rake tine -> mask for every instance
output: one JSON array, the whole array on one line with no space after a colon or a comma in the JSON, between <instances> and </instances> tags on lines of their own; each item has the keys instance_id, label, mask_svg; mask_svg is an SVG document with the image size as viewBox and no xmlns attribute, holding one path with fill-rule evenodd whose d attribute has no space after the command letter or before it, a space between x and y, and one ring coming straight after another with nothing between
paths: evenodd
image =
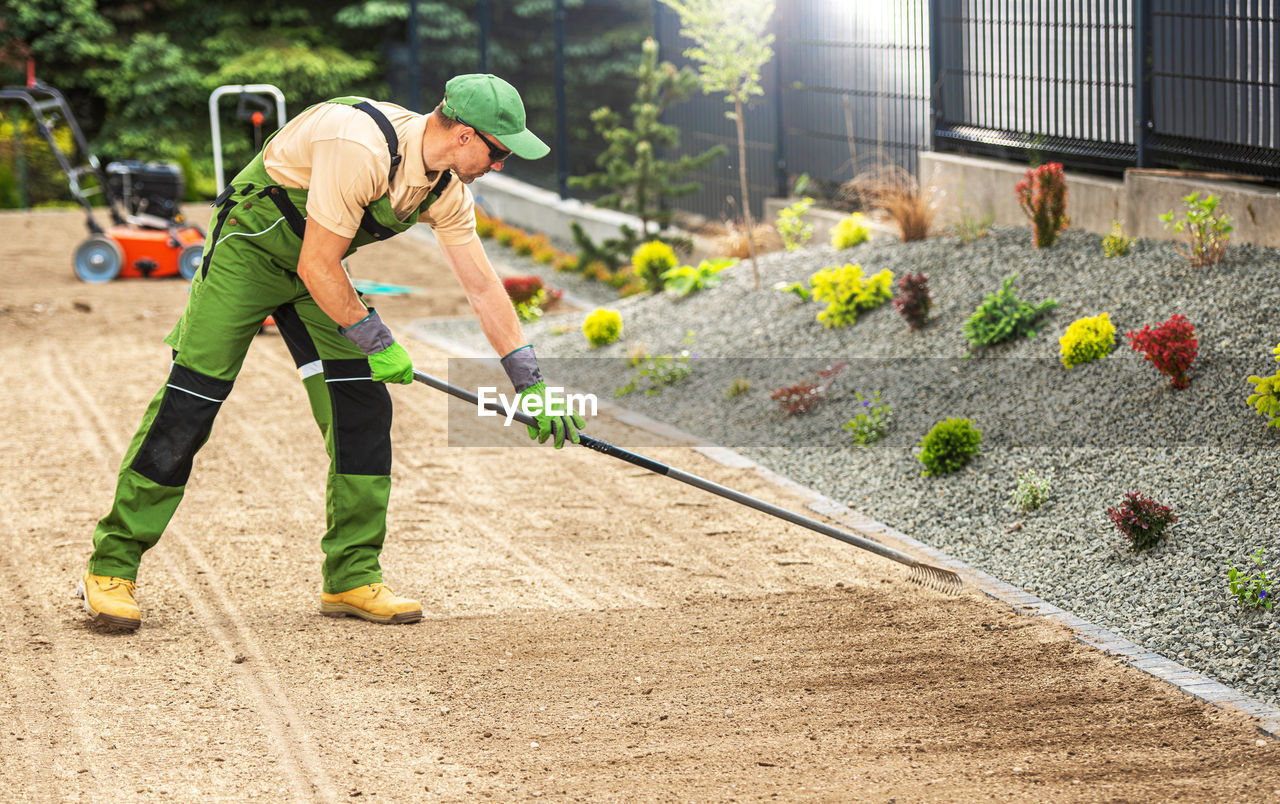
<instances>
[{"instance_id":1,"label":"rake tine","mask_svg":"<svg viewBox=\"0 0 1280 804\"><path fill-rule=\"evenodd\" d=\"M964 585L959 575L952 571L929 565L914 563L911 567L908 580L925 587L949 595L959 595Z\"/></svg>"},{"instance_id":2,"label":"rake tine","mask_svg":"<svg viewBox=\"0 0 1280 804\"><path fill-rule=\"evenodd\" d=\"M951 571L919 563L910 556L864 536L853 534L812 518L801 515L746 494L618 447L580 432L580 445L601 453L627 462L655 473L687 484L873 553L911 568L910 580L948 594L960 594L962 583L959 575ZM480 404L475 394L414 369L413 379L471 404ZM532 418L521 411L515 411L513 418L523 424L537 424ZM489 409L499 410L496 403L488 402Z\"/></svg>"}]
</instances>

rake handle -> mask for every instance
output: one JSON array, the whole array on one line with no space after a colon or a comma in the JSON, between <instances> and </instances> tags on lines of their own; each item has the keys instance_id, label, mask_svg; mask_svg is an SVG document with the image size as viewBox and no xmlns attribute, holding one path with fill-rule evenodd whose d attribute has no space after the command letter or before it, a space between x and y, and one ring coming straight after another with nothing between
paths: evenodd
<instances>
[{"instance_id":1,"label":"rake handle","mask_svg":"<svg viewBox=\"0 0 1280 804\"><path fill-rule=\"evenodd\" d=\"M627 450L579 432L580 445L766 513L915 569L927 566L901 552L869 539L849 533L812 518L788 510L754 497ZM423 383L478 407L478 398L475 394L415 369L413 375L415 381ZM517 409L513 418L523 424L536 426L536 420ZM486 405L487 409L502 413L501 406L491 402Z\"/></svg>"}]
</instances>

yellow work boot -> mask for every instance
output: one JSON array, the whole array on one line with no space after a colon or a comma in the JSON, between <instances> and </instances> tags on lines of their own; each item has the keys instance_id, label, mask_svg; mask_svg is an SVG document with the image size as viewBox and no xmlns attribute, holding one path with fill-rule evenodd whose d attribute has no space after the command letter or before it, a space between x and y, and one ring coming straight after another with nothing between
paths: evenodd
<instances>
[{"instance_id":1,"label":"yellow work boot","mask_svg":"<svg viewBox=\"0 0 1280 804\"><path fill-rule=\"evenodd\" d=\"M135 582L117 577L95 575L86 573L81 580L77 590L78 596L84 600L85 609L93 623L119 629L134 630L140 626L140 612L135 600L134 594L136 586Z\"/></svg>"},{"instance_id":2,"label":"yellow work boot","mask_svg":"<svg viewBox=\"0 0 1280 804\"><path fill-rule=\"evenodd\" d=\"M338 594L321 593L321 612L327 616L339 617L348 615L383 624L417 622L423 615L421 605L416 601L397 596L391 588L382 583L371 583Z\"/></svg>"}]
</instances>

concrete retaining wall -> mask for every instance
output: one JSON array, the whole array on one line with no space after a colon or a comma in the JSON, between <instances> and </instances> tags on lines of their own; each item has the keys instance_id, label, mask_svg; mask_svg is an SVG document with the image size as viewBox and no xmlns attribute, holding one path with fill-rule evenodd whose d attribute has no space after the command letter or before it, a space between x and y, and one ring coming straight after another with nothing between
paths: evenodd
<instances>
[{"instance_id":1,"label":"concrete retaining wall","mask_svg":"<svg viewBox=\"0 0 1280 804\"><path fill-rule=\"evenodd\" d=\"M488 213L520 228L539 232L564 245L573 244L570 221L578 221L595 241L617 236L621 225L626 224L639 231L640 219L612 210L597 208L575 199L561 199L558 194L497 173L490 173L474 181L471 187L478 204Z\"/></svg>"},{"instance_id":2,"label":"concrete retaining wall","mask_svg":"<svg viewBox=\"0 0 1280 804\"><path fill-rule=\"evenodd\" d=\"M1280 191L1241 182L1148 174L1140 170L1127 171L1123 180L1103 178L1068 170L1068 212L1072 227L1100 234L1110 233L1112 220L1119 220L1126 235L1169 240L1183 236L1165 228L1159 216L1173 210L1179 218L1186 207L1181 198L1193 192L1210 193L1220 198L1219 210L1231 216L1234 228L1232 242L1280 247ZM1006 225L1030 225L1014 196L1014 188L1028 167L992 159L921 151L919 158L920 177L923 184L932 184L942 191L938 221L944 225L958 219L961 203L974 214L995 214L995 223Z\"/></svg>"}]
</instances>

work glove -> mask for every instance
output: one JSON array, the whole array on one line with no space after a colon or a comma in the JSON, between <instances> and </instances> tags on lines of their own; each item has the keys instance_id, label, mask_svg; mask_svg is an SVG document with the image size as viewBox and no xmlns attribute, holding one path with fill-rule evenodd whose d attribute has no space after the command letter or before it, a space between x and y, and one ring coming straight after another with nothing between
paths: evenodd
<instances>
[{"instance_id":1,"label":"work glove","mask_svg":"<svg viewBox=\"0 0 1280 804\"><path fill-rule=\"evenodd\" d=\"M536 426L531 425L527 427L530 438L544 444L548 438L554 437L553 444L556 449L562 448L566 437L575 444L580 444L579 431L585 426L582 417L565 409L564 415L551 415L547 413L547 390L531 344L515 350L501 359L502 365L518 394L520 407L536 419ZM525 397L538 397L539 401L525 405ZM554 400L557 406L566 404L562 397Z\"/></svg>"},{"instance_id":2,"label":"work glove","mask_svg":"<svg viewBox=\"0 0 1280 804\"><path fill-rule=\"evenodd\" d=\"M564 406L564 415L554 415L546 413L547 403L545 382L540 381L519 394L520 407L536 420L536 425L527 425L529 437L541 443L545 443L549 437L554 436L553 444L555 449L561 449L567 436L575 445L580 443L579 431L585 426L581 416L568 410L563 397L555 400L555 405ZM525 401L526 397L538 397L540 401L526 405Z\"/></svg>"},{"instance_id":3,"label":"work glove","mask_svg":"<svg viewBox=\"0 0 1280 804\"><path fill-rule=\"evenodd\" d=\"M353 343L367 356L371 371L371 379L378 382L408 384L413 381L413 367L411 358L401 345L396 342L389 329L381 320L375 309L370 308L367 316L349 327L338 327L339 333Z\"/></svg>"}]
</instances>

